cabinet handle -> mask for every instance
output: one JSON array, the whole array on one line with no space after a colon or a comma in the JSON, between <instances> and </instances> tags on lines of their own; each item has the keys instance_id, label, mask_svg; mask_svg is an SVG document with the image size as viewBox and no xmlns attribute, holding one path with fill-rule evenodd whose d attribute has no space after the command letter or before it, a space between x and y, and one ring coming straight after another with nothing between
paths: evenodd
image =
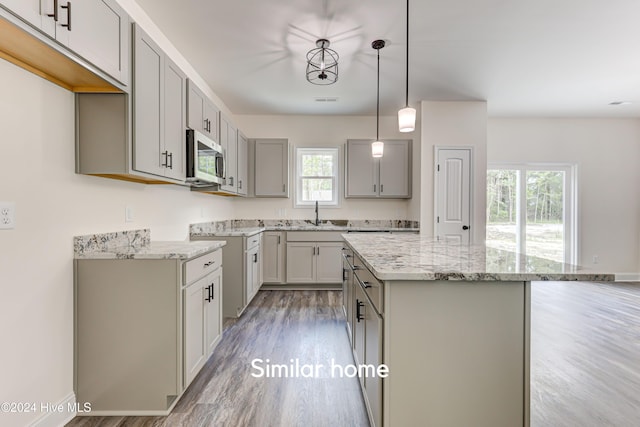
<instances>
[{"instance_id":1,"label":"cabinet handle","mask_svg":"<svg viewBox=\"0 0 640 427\"><path fill-rule=\"evenodd\" d=\"M317 255L320 255L320 250L319 249L321 248L317 247Z\"/></svg>"},{"instance_id":2,"label":"cabinet handle","mask_svg":"<svg viewBox=\"0 0 640 427\"><path fill-rule=\"evenodd\" d=\"M234 177L229 177L229 182L230 180L229 186L234 186Z\"/></svg>"},{"instance_id":3,"label":"cabinet handle","mask_svg":"<svg viewBox=\"0 0 640 427\"><path fill-rule=\"evenodd\" d=\"M164 156L164 160L161 164L162 167L167 167L168 165L168 151L165 151L161 153L161 156Z\"/></svg>"},{"instance_id":4,"label":"cabinet handle","mask_svg":"<svg viewBox=\"0 0 640 427\"><path fill-rule=\"evenodd\" d=\"M242 180L239 180L238 183L238 188L241 189L242 189Z\"/></svg>"},{"instance_id":5,"label":"cabinet handle","mask_svg":"<svg viewBox=\"0 0 640 427\"><path fill-rule=\"evenodd\" d=\"M346 269L343 268L342 271L342 280L343 282L346 281Z\"/></svg>"},{"instance_id":6,"label":"cabinet handle","mask_svg":"<svg viewBox=\"0 0 640 427\"><path fill-rule=\"evenodd\" d=\"M284 189L281 191L286 192L286 184L283 184L282 188Z\"/></svg>"},{"instance_id":7,"label":"cabinet handle","mask_svg":"<svg viewBox=\"0 0 640 427\"><path fill-rule=\"evenodd\" d=\"M383 190L383 184L380 184L380 191L382 194Z\"/></svg>"},{"instance_id":8,"label":"cabinet handle","mask_svg":"<svg viewBox=\"0 0 640 427\"><path fill-rule=\"evenodd\" d=\"M215 262L216 261L211 261L206 263L202 266L205 268L210 266L214 264Z\"/></svg>"},{"instance_id":9,"label":"cabinet handle","mask_svg":"<svg viewBox=\"0 0 640 427\"><path fill-rule=\"evenodd\" d=\"M213 301L215 298L215 290L213 282L210 286L211 290L211 300Z\"/></svg>"},{"instance_id":10,"label":"cabinet handle","mask_svg":"<svg viewBox=\"0 0 640 427\"><path fill-rule=\"evenodd\" d=\"M253 262L256 263L258 262L258 254L256 254L258 253L254 254L254 258Z\"/></svg>"},{"instance_id":11,"label":"cabinet handle","mask_svg":"<svg viewBox=\"0 0 640 427\"><path fill-rule=\"evenodd\" d=\"M364 288L367 289L367 288L371 288L373 286L367 281L363 281L362 283Z\"/></svg>"},{"instance_id":12,"label":"cabinet handle","mask_svg":"<svg viewBox=\"0 0 640 427\"><path fill-rule=\"evenodd\" d=\"M281 237L280 235L276 236L278 237L277 244L280 245L281 243Z\"/></svg>"},{"instance_id":13,"label":"cabinet handle","mask_svg":"<svg viewBox=\"0 0 640 427\"><path fill-rule=\"evenodd\" d=\"M364 305L365 304L357 299L356 300L356 318L357 322L361 322L359 321L364 320L364 318L361 313L360 310Z\"/></svg>"},{"instance_id":14,"label":"cabinet handle","mask_svg":"<svg viewBox=\"0 0 640 427\"><path fill-rule=\"evenodd\" d=\"M66 27L68 31L71 31L71 2L67 2L67 5L65 6L59 6L63 9L67 9L67 24L63 24L60 26L65 27Z\"/></svg>"},{"instance_id":15,"label":"cabinet handle","mask_svg":"<svg viewBox=\"0 0 640 427\"><path fill-rule=\"evenodd\" d=\"M170 160L168 167L171 169L173 168L173 153L168 153L168 160Z\"/></svg>"},{"instance_id":16,"label":"cabinet handle","mask_svg":"<svg viewBox=\"0 0 640 427\"><path fill-rule=\"evenodd\" d=\"M376 193L376 184L374 184L373 187L373 193Z\"/></svg>"},{"instance_id":17,"label":"cabinet handle","mask_svg":"<svg viewBox=\"0 0 640 427\"><path fill-rule=\"evenodd\" d=\"M211 300L211 285L206 288L207 290L207 298L206 296L205 301L210 302Z\"/></svg>"},{"instance_id":18,"label":"cabinet handle","mask_svg":"<svg viewBox=\"0 0 640 427\"><path fill-rule=\"evenodd\" d=\"M311 249L313 250L312 255L314 255L315 257L316 252L316 248L314 247Z\"/></svg>"},{"instance_id":19,"label":"cabinet handle","mask_svg":"<svg viewBox=\"0 0 640 427\"><path fill-rule=\"evenodd\" d=\"M52 14L47 14L48 17L53 17L55 22L59 21L58 20L58 0L54 0L54 13Z\"/></svg>"}]
</instances>

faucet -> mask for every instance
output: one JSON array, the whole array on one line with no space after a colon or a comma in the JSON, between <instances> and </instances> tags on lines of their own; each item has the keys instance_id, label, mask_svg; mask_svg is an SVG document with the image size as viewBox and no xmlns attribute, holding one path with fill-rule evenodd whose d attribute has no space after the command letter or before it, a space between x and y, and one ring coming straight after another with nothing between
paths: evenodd
<instances>
[{"instance_id":1,"label":"faucet","mask_svg":"<svg viewBox=\"0 0 640 427\"><path fill-rule=\"evenodd\" d=\"M315 206L315 225L318 226L320 225L319 217L319 213L318 202L316 199Z\"/></svg>"}]
</instances>

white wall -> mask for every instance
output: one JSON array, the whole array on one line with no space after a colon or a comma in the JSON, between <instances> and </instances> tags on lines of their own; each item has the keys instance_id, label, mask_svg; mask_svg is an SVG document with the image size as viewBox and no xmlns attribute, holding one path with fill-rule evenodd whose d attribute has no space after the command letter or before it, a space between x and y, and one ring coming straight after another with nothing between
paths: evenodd
<instances>
[{"instance_id":1,"label":"white wall","mask_svg":"<svg viewBox=\"0 0 640 427\"><path fill-rule=\"evenodd\" d=\"M188 188L170 185L150 186L74 174L74 103L73 94L4 61L0 61L0 201L16 202L17 226L15 230L0 230L0 324L2 328L2 350L0 356L0 402L59 402L73 393L73 326L72 322L73 254L72 236L77 235L140 228L151 228L152 240L184 240L188 238L188 225L195 222L233 218L233 203L225 198L191 193ZM0 412L0 426L26 425L42 414L8 415ZM134 207L135 222L124 223L125 206Z\"/></svg>"},{"instance_id":2,"label":"white wall","mask_svg":"<svg viewBox=\"0 0 640 427\"><path fill-rule=\"evenodd\" d=\"M375 139L376 127L375 117L349 116L273 116L239 115L235 117L237 125L248 138L287 138L291 147L340 147L341 176L344 177L344 145L348 139ZM321 208L321 219L408 219L417 220L419 216L419 204L420 186L419 182L420 136L419 128L412 133L404 134L397 131L397 116L380 117L380 139L413 139L413 199L407 200L361 199L341 199L340 208ZM288 199L240 199L235 202L235 215L241 219L272 218L313 219L314 215L312 208L295 208L293 195ZM290 188L293 188L293 176L294 152L292 148L290 163ZM343 197L344 186L342 181L339 188Z\"/></svg>"},{"instance_id":3,"label":"white wall","mask_svg":"<svg viewBox=\"0 0 640 427\"><path fill-rule=\"evenodd\" d=\"M502 162L559 162L574 163L578 165L578 214L579 264L592 268L620 273L638 273L640 269L640 186L640 119L527 119L493 118L488 121L488 159L489 163ZM591 263L596 254L599 258L598 266Z\"/></svg>"},{"instance_id":4,"label":"white wall","mask_svg":"<svg viewBox=\"0 0 640 427\"><path fill-rule=\"evenodd\" d=\"M486 102L447 102L423 101L421 106L422 112L422 144L421 161L422 165L421 176L422 185L420 203L420 221L421 233L432 237L434 229L434 147L457 146L473 147L472 172L472 195L471 230L473 243L484 243L486 223L486 189L487 111Z\"/></svg>"}]
</instances>

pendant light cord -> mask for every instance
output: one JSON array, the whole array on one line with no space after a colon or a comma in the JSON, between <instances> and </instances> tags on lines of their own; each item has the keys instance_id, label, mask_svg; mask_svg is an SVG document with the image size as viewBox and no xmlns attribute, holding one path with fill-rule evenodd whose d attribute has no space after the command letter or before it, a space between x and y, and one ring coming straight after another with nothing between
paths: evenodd
<instances>
[{"instance_id":1,"label":"pendant light cord","mask_svg":"<svg viewBox=\"0 0 640 427\"><path fill-rule=\"evenodd\" d=\"M379 55L380 50L378 48L377 51L377 104L376 125L376 141L379 141L379 106L380 102L379 98L380 76L380 53Z\"/></svg>"},{"instance_id":2,"label":"pendant light cord","mask_svg":"<svg viewBox=\"0 0 640 427\"><path fill-rule=\"evenodd\" d=\"M406 22L406 103L405 107L409 106L408 102L409 86L409 0L407 0L406 13L407 17Z\"/></svg>"}]
</instances>

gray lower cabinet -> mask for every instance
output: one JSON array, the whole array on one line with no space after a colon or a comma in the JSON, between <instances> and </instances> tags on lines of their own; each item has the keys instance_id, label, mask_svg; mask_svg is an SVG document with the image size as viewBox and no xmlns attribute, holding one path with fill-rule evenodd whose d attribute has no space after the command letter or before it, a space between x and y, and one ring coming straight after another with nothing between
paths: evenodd
<instances>
[{"instance_id":1,"label":"gray lower cabinet","mask_svg":"<svg viewBox=\"0 0 640 427\"><path fill-rule=\"evenodd\" d=\"M383 362L382 354L383 342L383 284L379 281L369 272L357 256L353 263L353 273L350 284L353 290L353 327L352 340L354 355L357 363L377 367ZM360 376L360 382L372 427L382 427L382 383L383 379L377 376Z\"/></svg>"},{"instance_id":2,"label":"gray lower cabinet","mask_svg":"<svg viewBox=\"0 0 640 427\"><path fill-rule=\"evenodd\" d=\"M274 197L289 198L289 149L288 140L284 139L255 139L254 182L255 197Z\"/></svg>"},{"instance_id":3,"label":"gray lower cabinet","mask_svg":"<svg viewBox=\"0 0 640 427\"><path fill-rule=\"evenodd\" d=\"M258 233L251 236L212 236L193 238L193 240L205 240L226 241L227 243L224 247L222 253L224 267L223 278L223 318L238 318L255 295L262 284L261 277L261 247L262 233Z\"/></svg>"},{"instance_id":4,"label":"gray lower cabinet","mask_svg":"<svg viewBox=\"0 0 640 427\"><path fill-rule=\"evenodd\" d=\"M92 415L167 415L213 351L221 332L221 292L222 258L220 249L186 261L174 259L79 259L74 261L74 388L78 402L92 402Z\"/></svg>"},{"instance_id":5,"label":"gray lower cabinet","mask_svg":"<svg viewBox=\"0 0 640 427\"><path fill-rule=\"evenodd\" d=\"M263 282L266 284L281 284L285 283L285 256L286 232L278 231L263 231L262 250L262 266Z\"/></svg>"},{"instance_id":6,"label":"gray lower cabinet","mask_svg":"<svg viewBox=\"0 0 640 427\"><path fill-rule=\"evenodd\" d=\"M126 86L129 84L129 16L118 4L115 0L63 0L59 1L49 0L2 0L0 4L40 31L102 70Z\"/></svg>"},{"instance_id":7,"label":"gray lower cabinet","mask_svg":"<svg viewBox=\"0 0 640 427\"><path fill-rule=\"evenodd\" d=\"M342 244L339 232L312 231L293 231L287 233L286 256L286 282L292 284L317 283L342 283Z\"/></svg>"},{"instance_id":8,"label":"gray lower cabinet","mask_svg":"<svg viewBox=\"0 0 640 427\"><path fill-rule=\"evenodd\" d=\"M411 198L412 165L411 140L392 140L384 142L384 154L382 158L376 159L371 156L371 140L348 140L346 147L346 165L345 198Z\"/></svg>"},{"instance_id":9,"label":"gray lower cabinet","mask_svg":"<svg viewBox=\"0 0 640 427\"><path fill-rule=\"evenodd\" d=\"M180 182L185 182L185 166L186 92L186 75L167 56L153 40L139 27L134 25L134 52L133 139L134 152L133 159L133 168L138 171L174 179Z\"/></svg>"}]
</instances>

